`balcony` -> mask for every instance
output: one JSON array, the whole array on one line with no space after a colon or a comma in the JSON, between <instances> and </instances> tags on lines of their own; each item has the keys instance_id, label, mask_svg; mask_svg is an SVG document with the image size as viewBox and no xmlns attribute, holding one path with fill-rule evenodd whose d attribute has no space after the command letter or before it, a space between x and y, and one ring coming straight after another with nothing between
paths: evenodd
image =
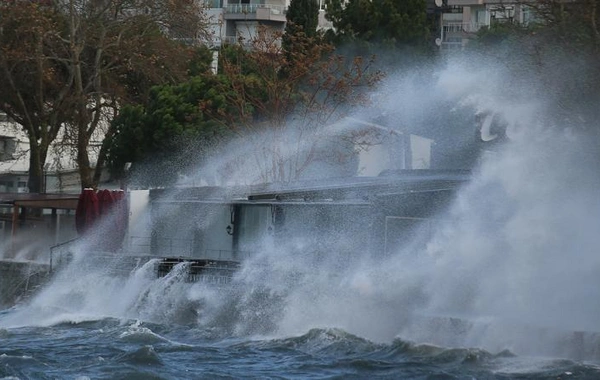
<instances>
[{"instance_id":1,"label":"balcony","mask_svg":"<svg viewBox=\"0 0 600 380\"><path fill-rule=\"evenodd\" d=\"M487 1L481 0L448 0L447 2L448 6L472 6L481 5L485 3Z\"/></svg>"},{"instance_id":2,"label":"balcony","mask_svg":"<svg viewBox=\"0 0 600 380\"><path fill-rule=\"evenodd\" d=\"M444 35L450 34L471 33L475 33L481 29L481 27L486 26L485 24L481 23L474 23L452 22L445 22L442 26L442 31Z\"/></svg>"},{"instance_id":3,"label":"balcony","mask_svg":"<svg viewBox=\"0 0 600 380\"><path fill-rule=\"evenodd\" d=\"M286 14L287 8L281 5L265 4L229 4L224 9L224 18L228 20L270 21L285 22L286 20Z\"/></svg>"}]
</instances>

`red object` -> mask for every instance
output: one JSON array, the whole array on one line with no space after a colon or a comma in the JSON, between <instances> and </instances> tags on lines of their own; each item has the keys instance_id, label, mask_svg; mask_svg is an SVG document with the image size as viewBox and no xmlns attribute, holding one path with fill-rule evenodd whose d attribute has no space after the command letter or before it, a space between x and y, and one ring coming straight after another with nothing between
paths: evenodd
<instances>
[{"instance_id":1,"label":"red object","mask_svg":"<svg viewBox=\"0 0 600 380\"><path fill-rule=\"evenodd\" d=\"M104 218L108 217L115 203L115 199L112 192L109 190L105 189L98 192L97 194L99 202L99 215Z\"/></svg>"},{"instance_id":2,"label":"red object","mask_svg":"<svg viewBox=\"0 0 600 380\"><path fill-rule=\"evenodd\" d=\"M99 201L96 193L93 189L87 188L80 194L76 210L75 221L76 230L81 235L87 233L98 219L99 213Z\"/></svg>"},{"instance_id":3,"label":"red object","mask_svg":"<svg viewBox=\"0 0 600 380\"><path fill-rule=\"evenodd\" d=\"M93 247L106 251L114 252L118 251L122 244L128 227L128 217L129 211L125 192L120 190L116 191L111 191L106 189L96 192L92 189L84 189L80 196L76 211L75 220L77 232L81 235L88 235L89 242ZM99 219L103 219L101 223L97 223Z\"/></svg>"}]
</instances>

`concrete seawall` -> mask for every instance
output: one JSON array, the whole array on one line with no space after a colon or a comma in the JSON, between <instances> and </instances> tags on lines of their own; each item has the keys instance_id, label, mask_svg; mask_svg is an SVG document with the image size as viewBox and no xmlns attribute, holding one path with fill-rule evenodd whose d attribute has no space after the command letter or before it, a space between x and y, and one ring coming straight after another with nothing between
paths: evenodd
<instances>
[{"instance_id":1,"label":"concrete seawall","mask_svg":"<svg viewBox=\"0 0 600 380\"><path fill-rule=\"evenodd\" d=\"M50 265L33 262L27 262L4 260L0 260L0 309L4 309L12 306L21 299L31 293L48 279L50 271Z\"/></svg>"}]
</instances>

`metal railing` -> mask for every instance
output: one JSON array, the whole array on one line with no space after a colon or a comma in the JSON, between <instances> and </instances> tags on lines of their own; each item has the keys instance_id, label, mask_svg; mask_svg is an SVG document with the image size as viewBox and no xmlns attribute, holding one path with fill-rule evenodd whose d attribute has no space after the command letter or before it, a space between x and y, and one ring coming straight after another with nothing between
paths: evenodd
<instances>
[{"instance_id":1,"label":"metal railing","mask_svg":"<svg viewBox=\"0 0 600 380\"><path fill-rule=\"evenodd\" d=\"M27 271L0 271L0 275L4 280L9 279L8 284L4 283L2 284L6 287L0 289L0 301L9 301L9 303L15 302L18 303L27 299L38 289L49 279L49 272L45 265L32 265L30 264L26 266Z\"/></svg>"},{"instance_id":2,"label":"metal railing","mask_svg":"<svg viewBox=\"0 0 600 380\"><path fill-rule=\"evenodd\" d=\"M224 9L225 13L234 14L253 14L257 12L257 9L269 9L271 15L285 15L287 11L287 7L279 5L267 4L228 4Z\"/></svg>"},{"instance_id":3,"label":"metal railing","mask_svg":"<svg viewBox=\"0 0 600 380\"><path fill-rule=\"evenodd\" d=\"M49 261L50 271L51 273L54 269L65 265L72 260L73 253L71 249L74 245L80 242L80 238L75 238L70 240L60 243L50 247L50 256Z\"/></svg>"},{"instance_id":4,"label":"metal railing","mask_svg":"<svg viewBox=\"0 0 600 380\"><path fill-rule=\"evenodd\" d=\"M156 263L156 272L158 277L166 277L176 266L184 264L186 273L186 281L191 282L202 282L214 284L225 284L230 282L235 271L239 269L240 265L239 261L199 259L201 260L189 260L181 258L166 258Z\"/></svg>"},{"instance_id":5,"label":"metal railing","mask_svg":"<svg viewBox=\"0 0 600 380\"><path fill-rule=\"evenodd\" d=\"M443 33L474 33L480 30L484 26L487 24L479 23L474 23L452 22L445 22L442 26Z\"/></svg>"},{"instance_id":6,"label":"metal railing","mask_svg":"<svg viewBox=\"0 0 600 380\"><path fill-rule=\"evenodd\" d=\"M156 275L160 277L167 275L176 264L183 263L188 264L187 282L201 282L215 284L225 284L230 282L234 272L239 268L241 261L251 256L252 252L248 251L219 249L207 249L195 252L193 239L184 239L166 238L160 239L155 247L151 247L151 237L132 236L122 251L118 253L89 250L78 262L82 269L101 270L114 275L128 275L135 269L152 260L156 260L155 271ZM51 247L50 252L50 272L66 267L73 260L75 251L74 246L81 241L77 238ZM155 248L153 253L151 248Z\"/></svg>"}]
</instances>

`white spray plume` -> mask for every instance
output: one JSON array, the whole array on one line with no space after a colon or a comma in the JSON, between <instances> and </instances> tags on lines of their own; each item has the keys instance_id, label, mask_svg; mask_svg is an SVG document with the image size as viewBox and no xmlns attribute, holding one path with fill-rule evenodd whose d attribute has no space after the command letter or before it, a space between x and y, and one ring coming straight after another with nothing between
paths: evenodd
<instances>
[{"instance_id":1,"label":"white spray plume","mask_svg":"<svg viewBox=\"0 0 600 380\"><path fill-rule=\"evenodd\" d=\"M398 125L426 126L433 120L444 123L443 115L464 112L464 121L452 127L458 135L475 136L474 117L479 113L494 113L506 122L511 140L485 156L447 214L439 215L435 232L425 248L417 251L410 243L396 249L396 254L376 260L370 257L348 259L345 253L349 241L334 241L332 235L306 236L292 233L288 242L278 247L266 243L262 253L248 262L234 280L235 290L222 296L213 291L183 283L176 278L152 279L140 268L125 280L110 278L108 273L74 271L60 276L31 303L30 309L65 308L100 317L139 318L170 324L174 310L181 310L186 303L196 309L198 325L225 324L229 333L268 333L286 335L302 333L313 327L339 327L372 340L389 341L397 336L443 344L451 334L455 344L535 352L539 347L524 347L523 342L540 337L533 334L515 342L497 329L472 329L459 336L448 329L436 330L419 322L427 318L459 318L469 321L496 321L499 326L531 326L559 331L597 330L597 316L600 312L600 258L598 254L600 209L597 188L600 183L594 151L583 133L576 132L553 116L552 103L546 100L542 88L522 87L505 67L453 60L447 66L420 79L424 71L387 78L382 92L375 97L383 114L397 116ZM262 149L255 145L230 149L230 155L247 164L218 175L234 175L226 182L255 183L258 173L250 170ZM214 157L198 173L227 167L232 157ZM314 257L315 246L327 239L329 250ZM67 282L74 277L75 287Z\"/></svg>"}]
</instances>

